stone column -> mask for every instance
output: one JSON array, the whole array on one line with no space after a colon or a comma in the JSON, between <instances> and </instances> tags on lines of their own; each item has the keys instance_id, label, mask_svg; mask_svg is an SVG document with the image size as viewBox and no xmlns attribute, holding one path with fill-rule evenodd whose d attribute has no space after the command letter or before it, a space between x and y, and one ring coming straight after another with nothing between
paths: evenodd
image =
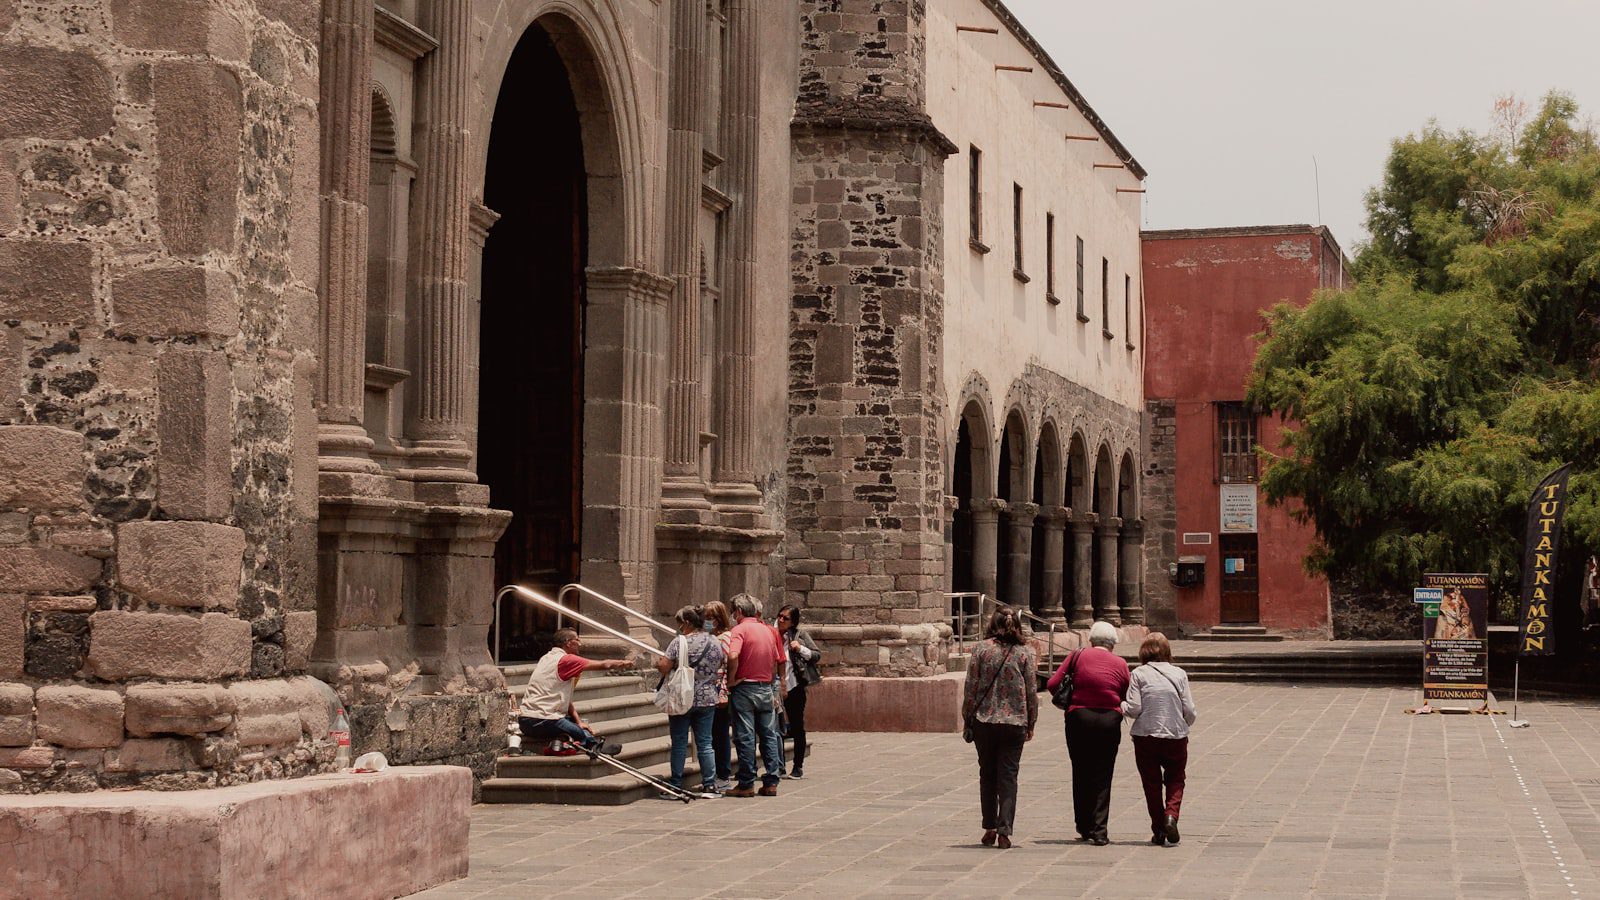
<instances>
[{"instance_id":1,"label":"stone column","mask_svg":"<svg viewBox=\"0 0 1600 900\"><path fill-rule=\"evenodd\" d=\"M367 456L373 445L363 426L370 152L371 90L369 81L372 57L374 6L365 0L325 0L323 11L320 56L321 217L320 294L321 373L318 410L318 463L323 471L376 471L377 467Z\"/></svg>"},{"instance_id":2,"label":"stone column","mask_svg":"<svg viewBox=\"0 0 1600 900\"><path fill-rule=\"evenodd\" d=\"M703 188L703 140L705 3L701 0L672 0L668 114L669 131L666 177L666 268L675 285L668 311L671 341L668 356L665 464L662 499L663 519L676 522L699 520L710 507L699 466L702 424L700 393L701 317L699 222Z\"/></svg>"},{"instance_id":3,"label":"stone column","mask_svg":"<svg viewBox=\"0 0 1600 900\"><path fill-rule=\"evenodd\" d=\"M998 525L1001 512L1006 506L1005 500L991 499L973 499L971 512L973 535L973 546L972 573L974 589L991 599L998 599Z\"/></svg>"},{"instance_id":4,"label":"stone column","mask_svg":"<svg viewBox=\"0 0 1600 900\"><path fill-rule=\"evenodd\" d=\"M726 214L726 273L718 325L719 370L716 418L717 444L713 493L725 524L747 527L757 525L762 496L755 483L751 376L754 350L754 311L756 295L757 209L759 194L759 53L757 0L732 0L728 8L728 70L724 104L728 115L724 140L726 184L734 202ZM730 519L729 510L739 511Z\"/></svg>"},{"instance_id":5,"label":"stone column","mask_svg":"<svg viewBox=\"0 0 1600 900\"><path fill-rule=\"evenodd\" d=\"M1141 581L1143 573L1142 559L1144 524L1140 519L1125 519L1121 531L1119 582L1119 603L1122 621L1127 624L1143 624L1145 616L1142 601L1142 588Z\"/></svg>"},{"instance_id":6,"label":"stone column","mask_svg":"<svg viewBox=\"0 0 1600 900\"><path fill-rule=\"evenodd\" d=\"M1073 606L1070 625L1076 629L1088 628L1093 623L1095 612L1093 600L1092 561L1094 531L1098 517L1093 513L1073 513L1069 511L1073 548Z\"/></svg>"},{"instance_id":7,"label":"stone column","mask_svg":"<svg viewBox=\"0 0 1600 900\"><path fill-rule=\"evenodd\" d=\"M1040 511L1043 527L1043 547L1034 548L1035 552L1043 555L1042 574L1041 608L1035 611L1051 622L1064 622L1066 618L1063 602L1064 537L1065 526L1069 513L1068 508L1057 506L1046 506Z\"/></svg>"},{"instance_id":8,"label":"stone column","mask_svg":"<svg viewBox=\"0 0 1600 900\"><path fill-rule=\"evenodd\" d=\"M415 147L418 160L415 207L418 213L410 257L414 262L418 344L415 391L410 392L412 414L408 429L414 441L413 458L418 480L474 482L469 446L465 441L470 300L467 268L471 202L468 186L467 92L470 80L470 0L435 0L421 5L422 25L440 44L420 65Z\"/></svg>"},{"instance_id":9,"label":"stone column","mask_svg":"<svg viewBox=\"0 0 1600 900\"><path fill-rule=\"evenodd\" d=\"M1101 520L1096 527L1100 562L1100 576L1096 591L1095 615L1113 624L1121 624L1120 611L1116 603L1118 579L1118 537L1122 520L1113 516Z\"/></svg>"},{"instance_id":10,"label":"stone column","mask_svg":"<svg viewBox=\"0 0 1600 900\"><path fill-rule=\"evenodd\" d=\"M1015 607L1026 609L1031 608L1031 572L1033 524L1039 509L1039 505L1031 502L1008 503L1007 516L1007 526L1010 530L1009 558L1006 562L1008 577L1006 602Z\"/></svg>"}]
</instances>

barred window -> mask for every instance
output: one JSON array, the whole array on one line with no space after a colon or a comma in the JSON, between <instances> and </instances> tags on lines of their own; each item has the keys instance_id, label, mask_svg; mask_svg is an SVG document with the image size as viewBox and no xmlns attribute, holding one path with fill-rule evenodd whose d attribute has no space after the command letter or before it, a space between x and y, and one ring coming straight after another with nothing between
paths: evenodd
<instances>
[{"instance_id":1,"label":"barred window","mask_svg":"<svg viewBox=\"0 0 1600 900\"><path fill-rule=\"evenodd\" d=\"M1218 402L1217 407L1219 458L1219 480L1223 482L1256 482L1258 474L1258 462L1255 448L1258 442L1257 417L1241 402Z\"/></svg>"}]
</instances>

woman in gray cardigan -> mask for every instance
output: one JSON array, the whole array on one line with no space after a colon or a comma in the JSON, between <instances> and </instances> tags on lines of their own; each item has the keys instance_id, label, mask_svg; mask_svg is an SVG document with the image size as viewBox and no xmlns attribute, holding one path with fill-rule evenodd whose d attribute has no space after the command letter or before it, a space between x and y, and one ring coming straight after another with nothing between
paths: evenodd
<instances>
[{"instance_id":1,"label":"woman in gray cardigan","mask_svg":"<svg viewBox=\"0 0 1600 900\"><path fill-rule=\"evenodd\" d=\"M1152 845L1177 844L1180 839L1178 820L1185 781L1189 728L1197 718L1186 672L1173 664L1170 644L1161 632L1152 632L1144 639L1139 652L1140 665L1131 673L1129 689L1121 707L1124 716L1134 720L1130 730L1152 827Z\"/></svg>"}]
</instances>

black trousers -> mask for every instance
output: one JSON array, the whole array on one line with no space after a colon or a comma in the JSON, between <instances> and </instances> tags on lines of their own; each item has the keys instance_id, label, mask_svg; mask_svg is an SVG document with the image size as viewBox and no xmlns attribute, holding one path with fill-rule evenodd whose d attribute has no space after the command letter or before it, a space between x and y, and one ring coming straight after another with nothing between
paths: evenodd
<instances>
[{"instance_id":1,"label":"black trousers","mask_svg":"<svg viewBox=\"0 0 1600 900\"><path fill-rule=\"evenodd\" d=\"M785 713L788 723L788 735L793 741L793 757L790 768L791 774L800 773L803 769L807 751L807 741L805 725L806 686L798 685L788 692L784 701Z\"/></svg>"},{"instance_id":2,"label":"black trousers","mask_svg":"<svg viewBox=\"0 0 1600 900\"><path fill-rule=\"evenodd\" d=\"M1065 716L1065 737L1072 766L1074 816L1077 834L1090 839L1107 837L1111 790L1118 747L1120 743L1122 716L1119 709L1075 709Z\"/></svg>"},{"instance_id":3,"label":"black trousers","mask_svg":"<svg viewBox=\"0 0 1600 900\"><path fill-rule=\"evenodd\" d=\"M713 746L716 769L716 776L718 780L726 781L732 778L731 716L730 704L725 703L717 706L714 715L712 728Z\"/></svg>"},{"instance_id":4,"label":"black trousers","mask_svg":"<svg viewBox=\"0 0 1600 900\"><path fill-rule=\"evenodd\" d=\"M1027 732L1026 726L987 723L979 721L974 724L974 744L977 751L979 766L980 805L984 830L995 830L1002 835L1011 835L1014 822L1020 761Z\"/></svg>"}]
</instances>

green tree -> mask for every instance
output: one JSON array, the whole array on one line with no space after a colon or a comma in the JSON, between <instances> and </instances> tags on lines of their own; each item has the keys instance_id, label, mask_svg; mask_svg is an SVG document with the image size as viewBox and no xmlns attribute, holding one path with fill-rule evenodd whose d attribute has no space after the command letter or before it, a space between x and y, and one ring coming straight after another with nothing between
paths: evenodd
<instances>
[{"instance_id":1,"label":"green tree","mask_svg":"<svg viewBox=\"0 0 1600 900\"><path fill-rule=\"evenodd\" d=\"M1271 310L1248 390L1251 403L1292 419L1282 455L1268 457L1261 485L1270 502L1298 501L1320 537L1307 566L1367 587L1404 587L1428 570L1489 570L1503 589L1512 587L1519 571L1524 503L1536 482L1562 463L1575 463L1567 523L1574 539L1600 547L1600 391L1595 376L1600 357L1600 157L1594 128L1582 122L1572 97L1552 92L1525 124L1511 116L1496 133L1447 132L1434 125L1394 142L1382 183L1367 196L1369 242L1359 250L1353 289L1321 293L1302 309L1285 303Z\"/></svg>"}]
</instances>

